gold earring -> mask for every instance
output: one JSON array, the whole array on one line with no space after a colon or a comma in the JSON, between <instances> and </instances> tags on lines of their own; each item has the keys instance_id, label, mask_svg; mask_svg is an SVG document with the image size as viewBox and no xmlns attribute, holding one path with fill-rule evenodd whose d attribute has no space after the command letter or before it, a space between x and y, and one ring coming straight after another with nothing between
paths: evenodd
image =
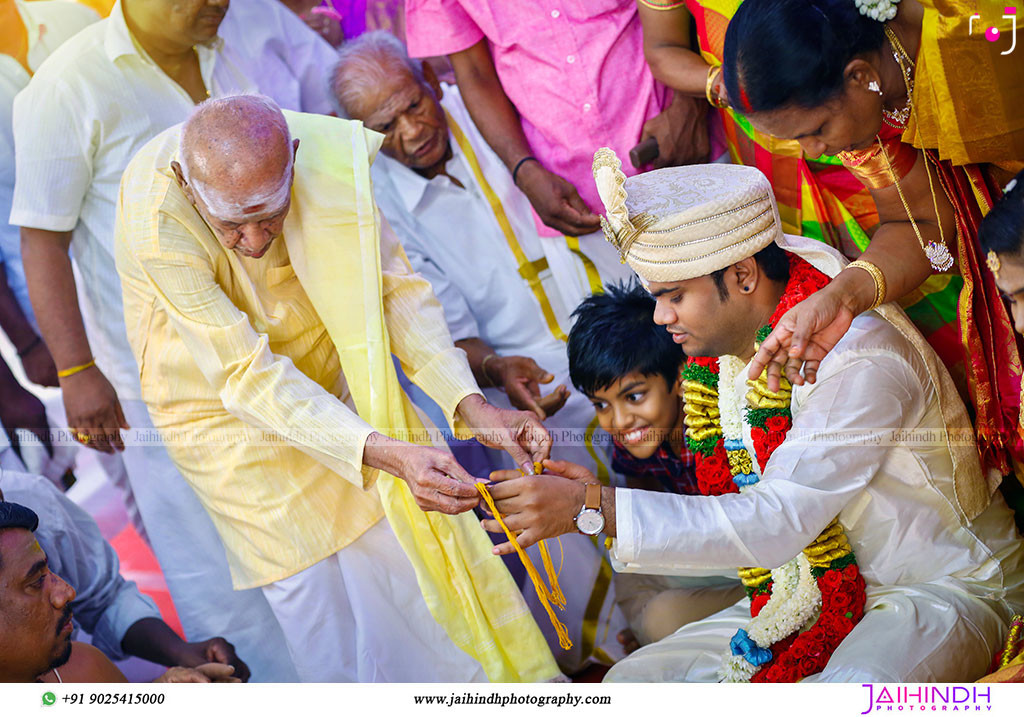
<instances>
[{"instance_id":1,"label":"gold earring","mask_svg":"<svg viewBox=\"0 0 1024 717\"><path fill-rule=\"evenodd\" d=\"M996 278L998 279L998 273L1001 267L1001 261L998 255L993 250L989 250L986 261L988 267Z\"/></svg>"}]
</instances>

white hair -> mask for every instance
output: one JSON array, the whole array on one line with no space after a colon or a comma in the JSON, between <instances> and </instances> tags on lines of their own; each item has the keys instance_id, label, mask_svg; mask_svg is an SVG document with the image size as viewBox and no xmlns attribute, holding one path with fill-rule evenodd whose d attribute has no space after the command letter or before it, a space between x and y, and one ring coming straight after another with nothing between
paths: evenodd
<instances>
[{"instance_id":1,"label":"white hair","mask_svg":"<svg viewBox=\"0 0 1024 717\"><path fill-rule=\"evenodd\" d=\"M219 218L240 217L244 206L263 204L273 207L283 206L290 193L293 164L293 154L290 150L292 144L290 130L280 107L270 98L261 94L244 94L205 100L197 106L182 126L181 137L180 167L185 180L212 213ZM194 176L190 165L194 158L192 148L198 137L203 122L209 114L224 114L241 119L254 113L260 113L281 133L289 150L287 162L280 185L260 194L248 197L243 205L225 200L216 189Z\"/></svg>"},{"instance_id":2,"label":"white hair","mask_svg":"<svg viewBox=\"0 0 1024 717\"><path fill-rule=\"evenodd\" d=\"M378 85L394 77L396 72L408 71L418 83L426 84L422 67L422 61L410 58L404 44L388 31L379 30L363 34L352 40L345 42L338 51L338 60L328 74L329 94L340 117L350 117L349 107L359 96L364 87Z\"/></svg>"}]
</instances>

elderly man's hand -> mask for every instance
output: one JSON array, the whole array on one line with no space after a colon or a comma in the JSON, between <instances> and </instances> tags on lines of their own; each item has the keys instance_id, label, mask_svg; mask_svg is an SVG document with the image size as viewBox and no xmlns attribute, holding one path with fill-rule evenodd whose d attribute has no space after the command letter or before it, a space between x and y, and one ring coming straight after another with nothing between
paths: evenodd
<instances>
[{"instance_id":1,"label":"elderly man's hand","mask_svg":"<svg viewBox=\"0 0 1024 717\"><path fill-rule=\"evenodd\" d=\"M498 377L496 384L506 392L512 405L521 410L533 411L541 420L553 415L564 406L570 394L569 389L564 385L559 385L550 394L541 395L540 384L548 384L553 381L554 375L544 370L531 358L523 356L496 356L487 364L488 379L492 374Z\"/></svg>"},{"instance_id":2,"label":"elderly man's hand","mask_svg":"<svg viewBox=\"0 0 1024 717\"><path fill-rule=\"evenodd\" d=\"M418 506L425 511L434 511L450 514L457 514L473 509L478 505L480 496L474 485L478 480L469 474L450 453L434 448L416 445L396 440L375 432L368 437L364 446L363 461L365 465L383 470L406 481Z\"/></svg>"},{"instance_id":3,"label":"elderly man's hand","mask_svg":"<svg viewBox=\"0 0 1024 717\"><path fill-rule=\"evenodd\" d=\"M476 439L485 446L503 449L528 473L533 473L532 465L547 458L550 453L552 442L551 436L537 417L531 412L500 409L488 403L478 393L465 397L459 404L457 410L472 431Z\"/></svg>"},{"instance_id":4,"label":"elderly man's hand","mask_svg":"<svg viewBox=\"0 0 1024 717\"><path fill-rule=\"evenodd\" d=\"M576 532L575 517L583 507L585 498L585 484L598 482L591 472L575 463L545 460L545 467L561 474L522 475L519 471L494 471L489 478L495 483L489 490L506 525L512 531L518 533L517 541L521 547L526 548L542 540ZM482 521L484 529L498 534L504 531L495 518ZM515 550L510 541L496 546L494 552L499 555L511 554Z\"/></svg>"},{"instance_id":5,"label":"elderly man's hand","mask_svg":"<svg viewBox=\"0 0 1024 717\"><path fill-rule=\"evenodd\" d=\"M213 682L224 683L237 683L242 681L233 675L234 670L233 666L216 663L206 663L193 668L177 666L169 668L162 676L156 679L153 683L209 683Z\"/></svg>"},{"instance_id":6,"label":"elderly man's hand","mask_svg":"<svg viewBox=\"0 0 1024 717\"><path fill-rule=\"evenodd\" d=\"M531 160L521 165L516 177L517 185L527 196L536 212L544 223L560 232L573 236L585 235L595 231L600 227L600 219L585 203L574 186L561 177L544 168L539 162Z\"/></svg>"},{"instance_id":7,"label":"elderly man's hand","mask_svg":"<svg viewBox=\"0 0 1024 717\"><path fill-rule=\"evenodd\" d=\"M182 646L178 661L180 666L194 668L211 663L218 663L224 665L229 665L234 669L233 676L242 682L247 682L250 677L250 670L244 661L239 658L233 645L222 637L215 637L205 641L186 643Z\"/></svg>"},{"instance_id":8,"label":"elderly man's hand","mask_svg":"<svg viewBox=\"0 0 1024 717\"><path fill-rule=\"evenodd\" d=\"M125 450L119 430L131 428L124 417L115 389L95 365L61 380L61 386L69 426L83 445L105 453Z\"/></svg>"},{"instance_id":9,"label":"elderly man's hand","mask_svg":"<svg viewBox=\"0 0 1024 717\"><path fill-rule=\"evenodd\" d=\"M641 142L650 137L657 138L659 154L653 164L655 168L707 162L710 151L710 143L706 118L708 106L706 100L685 96L675 92L672 102L667 108L644 124L641 136Z\"/></svg>"}]
</instances>

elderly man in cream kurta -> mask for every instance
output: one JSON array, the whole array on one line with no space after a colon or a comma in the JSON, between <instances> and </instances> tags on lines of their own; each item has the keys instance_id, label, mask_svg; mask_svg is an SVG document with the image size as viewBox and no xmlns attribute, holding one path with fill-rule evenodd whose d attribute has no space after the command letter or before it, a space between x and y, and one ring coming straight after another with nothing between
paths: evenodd
<instances>
[{"instance_id":1,"label":"elderly man in cream kurta","mask_svg":"<svg viewBox=\"0 0 1024 717\"><path fill-rule=\"evenodd\" d=\"M424 425L399 387L390 356L398 357L407 375L438 402L458 432L510 450L519 466L547 455L551 440L533 414L493 408L482 399L463 353L454 347L428 283L411 271L395 236L377 221L367 172L380 138L355 123L314 115L287 114L265 97L244 96L204 102L189 121L158 136L130 163L122 183L116 244L130 342L138 360L143 396L180 472L190 481L221 534L237 588L262 587L285 633L301 679L311 681L507 681L551 679L558 670L514 583L469 511L479 500L473 480L448 453L425 445Z\"/></svg>"},{"instance_id":2,"label":"elderly man in cream kurta","mask_svg":"<svg viewBox=\"0 0 1024 717\"><path fill-rule=\"evenodd\" d=\"M610 472L609 437L598 427L594 408L584 393L570 392L566 340L573 307L560 290L575 281L562 276L560 266L590 277L598 292L603 282L631 275L629 268L615 261L615 274L600 273L590 259L564 237L538 237L528 199L513 183L511 175L478 132L455 86L441 85L428 65L409 59L400 40L381 30L347 41L330 76L341 111L386 135L372 172L375 196L382 214L396 232L414 269L429 281L442 307L455 345L464 349L488 400L495 405L534 410L543 415L545 427L553 434L553 456L581 464L612 484L623 482ZM616 588L606 550L581 534L561 540L564 566L561 582L568 603L561 617L574 644L570 650L555 649L559 663L567 673L579 672L592 657L604 661L624 656L616 637L627 625L616 603ZM523 591L551 646L559 643L534 587L527 581ZM508 455L491 450L492 467L509 468ZM542 397L544 373L552 390ZM528 551L536 562L539 548Z\"/></svg>"},{"instance_id":3,"label":"elderly man in cream kurta","mask_svg":"<svg viewBox=\"0 0 1024 717\"><path fill-rule=\"evenodd\" d=\"M725 164L663 169L626 180L611 152L602 149L594 166L607 212L605 230L657 301L654 317L689 355L718 361L683 377L689 441L708 441L731 460L697 462L698 482L726 479L730 493L715 488L700 496L670 495L604 488L597 509L603 514L600 529L615 538L612 554L621 570L682 575L740 568L752 591L771 569L772 594L753 620L748 598L629 655L608 673L609 681L744 681L777 664L780 679L859 682L969 681L981 677L1002 641L1010 616L1024 605L1024 549L1008 507L982 474L968 416L943 365L898 307L884 304L853 319L852 328L820 364L816 381L771 393L747 377L756 335L787 300L837 274L846 264L837 252L813 240L782 235L771 185L758 170ZM491 490L510 527L544 538L567 529L583 502L584 487L566 479L511 478ZM783 639L815 625L820 611L828 611L827 626L845 628L830 655L813 643L792 654ZM817 569L841 572L843 584L863 577L866 597L861 620L852 598L847 613ZM747 407L780 411L787 403L792 427L762 439ZM558 509L516 510L517 505L566 506ZM563 476L590 479L566 464Z\"/></svg>"}]
</instances>

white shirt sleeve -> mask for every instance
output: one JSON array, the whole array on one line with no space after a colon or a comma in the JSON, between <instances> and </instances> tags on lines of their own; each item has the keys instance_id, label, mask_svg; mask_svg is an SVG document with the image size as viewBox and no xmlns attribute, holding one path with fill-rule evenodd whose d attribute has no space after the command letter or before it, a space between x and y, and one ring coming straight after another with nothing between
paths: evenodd
<instances>
[{"instance_id":1,"label":"white shirt sleeve","mask_svg":"<svg viewBox=\"0 0 1024 717\"><path fill-rule=\"evenodd\" d=\"M10 220L11 225L35 228L58 232L72 230L78 221L82 205L92 181L94 144L94 124L75 96L63 83L46 81L48 76L37 74L25 89L18 94L14 102L13 120L16 166L16 180Z\"/></svg>"},{"instance_id":2,"label":"white shirt sleeve","mask_svg":"<svg viewBox=\"0 0 1024 717\"><path fill-rule=\"evenodd\" d=\"M616 489L617 538L613 555L626 571L658 570L663 571L751 566L774 568L786 563L808 545L873 478L886 459L893 430L914 425L924 411L929 390L903 356L885 349L834 351L822 364L817 383L805 389L788 439L772 454L761 481L744 493L719 496L689 496Z\"/></svg>"}]
</instances>

